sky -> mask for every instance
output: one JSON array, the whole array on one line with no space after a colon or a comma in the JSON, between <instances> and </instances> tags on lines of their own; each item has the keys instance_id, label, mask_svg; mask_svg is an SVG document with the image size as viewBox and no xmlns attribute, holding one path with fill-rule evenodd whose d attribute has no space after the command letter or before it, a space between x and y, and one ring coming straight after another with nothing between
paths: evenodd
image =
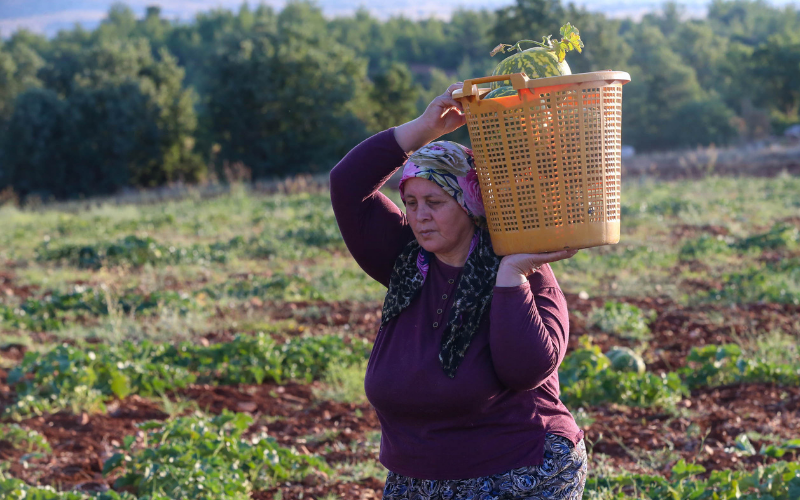
<instances>
[{"instance_id":1,"label":"sky","mask_svg":"<svg viewBox=\"0 0 800 500\"><path fill-rule=\"evenodd\" d=\"M105 17L108 9L116 0L0 0L0 37L9 37L16 29L23 28L52 37L61 29L71 29L76 22L91 30ZM482 0L317 0L325 15L330 17L350 15L361 6L365 6L376 17L385 19L391 16L402 15L414 19L426 18L432 16L447 19L452 11L460 7L470 9L490 8L495 9L514 3L514 0L493 0L489 2ZM161 7L163 18L191 21L196 13L222 7L237 11L243 0L126 0L126 4L131 7L138 16L143 16L147 6L155 4ZM640 17L643 13L658 9L662 0L572 0L578 5L585 5L587 9L602 12L611 17ZM708 0L681 0L688 15L703 15ZM284 0L249 1L251 7L263 2L279 10L283 6ZM796 0L767 0L774 5L798 4Z\"/></svg>"}]
</instances>

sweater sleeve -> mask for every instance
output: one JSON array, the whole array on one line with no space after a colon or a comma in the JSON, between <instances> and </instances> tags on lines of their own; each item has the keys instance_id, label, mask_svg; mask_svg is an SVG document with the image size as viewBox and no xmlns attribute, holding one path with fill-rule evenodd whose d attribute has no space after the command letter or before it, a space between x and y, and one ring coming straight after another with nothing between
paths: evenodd
<instances>
[{"instance_id":1,"label":"sweater sleeve","mask_svg":"<svg viewBox=\"0 0 800 500\"><path fill-rule=\"evenodd\" d=\"M406 244L414 237L405 215L388 197L379 192L380 188L408 158L394 137L394 129L390 128L365 140L350 151L330 172L330 187L332 207L340 230L346 245L355 260L368 275L388 288L394 262Z\"/></svg>"},{"instance_id":2,"label":"sweater sleeve","mask_svg":"<svg viewBox=\"0 0 800 500\"><path fill-rule=\"evenodd\" d=\"M566 298L557 283L550 268L547 264L520 286L494 288L490 314L490 346L493 364L499 379L509 388L520 391L536 389L555 371L564 359L568 343L569 325Z\"/></svg>"}]
</instances>

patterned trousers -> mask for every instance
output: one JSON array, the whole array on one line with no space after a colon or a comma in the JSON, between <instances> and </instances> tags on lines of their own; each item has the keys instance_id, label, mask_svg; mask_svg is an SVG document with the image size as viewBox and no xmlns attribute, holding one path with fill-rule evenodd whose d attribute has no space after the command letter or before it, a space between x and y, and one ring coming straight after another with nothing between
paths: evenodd
<instances>
[{"instance_id":1,"label":"patterned trousers","mask_svg":"<svg viewBox=\"0 0 800 500\"><path fill-rule=\"evenodd\" d=\"M580 440L576 447L569 439L546 432L545 439L544 459L541 465L517 468L496 475L459 480L423 480L408 477L389 471L383 494L383 500L581 500L587 475L587 456L584 441Z\"/></svg>"}]
</instances>

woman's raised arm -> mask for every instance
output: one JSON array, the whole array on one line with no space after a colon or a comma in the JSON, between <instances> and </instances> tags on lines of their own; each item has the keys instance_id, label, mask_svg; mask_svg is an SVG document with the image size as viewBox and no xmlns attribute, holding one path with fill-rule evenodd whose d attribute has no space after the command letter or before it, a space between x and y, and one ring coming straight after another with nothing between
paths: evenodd
<instances>
[{"instance_id":1,"label":"woman's raised arm","mask_svg":"<svg viewBox=\"0 0 800 500\"><path fill-rule=\"evenodd\" d=\"M388 287L389 280L395 260L404 247L414 236L404 214L389 198L378 191L397 169L401 167L408 156L398 144L394 137L394 129L389 129L367 139L351 150L330 172L330 187L333 210L346 245L361 268L374 279Z\"/></svg>"},{"instance_id":2,"label":"woman's raised arm","mask_svg":"<svg viewBox=\"0 0 800 500\"><path fill-rule=\"evenodd\" d=\"M462 87L461 82L450 86L447 91L433 100L421 116L412 121L379 133L365 140L348 153L330 172L331 197L334 213L345 242L352 255L365 272L387 288L395 260L405 245L415 237L403 212L379 190L394 173L407 160L410 153L441 136L454 130L466 123L460 103L452 99L452 91Z\"/></svg>"}]
</instances>

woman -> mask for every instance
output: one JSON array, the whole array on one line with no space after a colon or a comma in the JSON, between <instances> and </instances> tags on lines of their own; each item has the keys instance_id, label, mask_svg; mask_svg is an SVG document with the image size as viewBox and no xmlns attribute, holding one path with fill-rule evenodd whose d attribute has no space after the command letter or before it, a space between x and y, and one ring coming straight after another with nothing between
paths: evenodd
<instances>
[{"instance_id":1,"label":"woman","mask_svg":"<svg viewBox=\"0 0 800 500\"><path fill-rule=\"evenodd\" d=\"M465 124L463 110L451 93L463 85L458 82L432 101L419 118L366 139L347 154L330 173L332 206L347 247L364 271L388 288L380 327L368 365L364 388L382 426L380 461L388 470L383 499L581 499L588 464L582 432L559 398L558 367L564 358L568 341L567 303L548 263L573 256L576 251L496 256L492 249L471 152L459 144L433 140ZM400 190L406 209L405 215L378 189L402 166Z\"/></svg>"}]
</instances>

